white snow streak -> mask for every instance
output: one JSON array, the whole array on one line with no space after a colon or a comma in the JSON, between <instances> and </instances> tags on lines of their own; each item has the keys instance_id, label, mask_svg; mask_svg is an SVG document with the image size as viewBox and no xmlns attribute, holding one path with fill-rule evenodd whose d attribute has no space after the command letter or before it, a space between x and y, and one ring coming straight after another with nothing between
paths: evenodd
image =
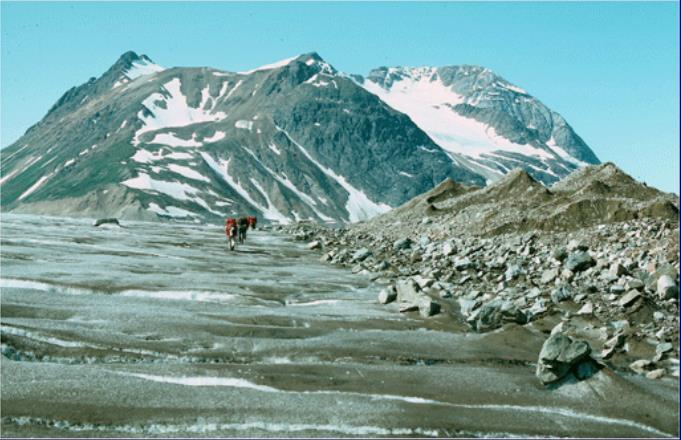
<instances>
[{"instance_id":1,"label":"white snow streak","mask_svg":"<svg viewBox=\"0 0 681 440\"><path fill-rule=\"evenodd\" d=\"M52 174L44 176L43 176L30 187L25 191L18 197L18 201L23 199L38 189L51 175Z\"/></svg>"},{"instance_id":2,"label":"white snow streak","mask_svg":"<svg viewBox=\"0 0 681 440\"><path fill-rule=\"evenodd\" d=\"M185 177L192 179L206 182L210 182L210 180L196 171L188 167L180 165L174 164L169 164L168 169Z\"/></svg>"},{"instance_id":3,"label":"white snow streak","mask_svg":"<svg viewBox=\"0 0 681 440\"><path fill-rule=\"evenodd\" d=\"M295 56L290 58L289 58L270 64L264 65L254 69L246 71L238 72L239 74L246 75L254 73L254 72L274 69L288 65L299 56Z\"/></svg>"},{"instance_id":4,"label":"white snow streak","mask_svg":"<svg viewBox=\"0 0 681 440\"><path fill-rule=\"evenodd\" d=\"M178 138L172 131L167 133L162 133L156 134L153 140L148 143L153 144L160 144L168 146L177 147L201 147L203 144L195 140L195 136L193 134L192 139L184 139Z\"/></svg>"},{"instance_id":5,"label":"white snow streak","mask_svg":"<svg viewBox=\"0 0 681 440\"><path fill-rule=\"evenodd\" d=\"M214 134L212 136L206 137L203 138L203 142L208 143L213 143L221 140L225 138L226 136L225 132L219 131L216 130Z\"/></svg>"}]
</instances>

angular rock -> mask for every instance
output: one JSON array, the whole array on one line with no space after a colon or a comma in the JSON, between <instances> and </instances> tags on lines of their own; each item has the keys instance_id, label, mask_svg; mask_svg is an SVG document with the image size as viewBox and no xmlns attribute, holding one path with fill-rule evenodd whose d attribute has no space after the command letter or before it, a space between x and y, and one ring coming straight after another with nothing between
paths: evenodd
<instances>
[{"instance_id":1,"label":"angular rock","mask_svg":"<svg viewBox=\"0 0 681 440\"><path fill-rule=\"evenodd\" d=\"M321 242L317 240L311 242L306 245L306 248L310 250L320 249L322 246Z\"/></svg>"},{"instance_id":2,"label":"angular rock","mask_svg":"<svg viewBox=\"0 0 681 440\"><path fill-rule=\"evenodd\" d=\"M642 293L636 290L631 290L621 297L619 301L619 305L625 307L632 305L635 301L642 297Z\"/></svg>"},{"instance_id":3,"label":"angular rock","mask_svg":"<svg viewBox=\"0 0 681 440\"><path fill-rule=\"evenodd\" d=\"M658 379L664 376L665 372L665 368L660 368L647 372L645 376L649 379Z\"/></svg>"},{"instance_id":4,"label":"angular rock","mask_svg":"<svg viewBox=\"0 0 681 440\"><path fill-rule=\"evenodd\" d=\"M589 356L591 349L588 343L580 340L574 341L569 337L563 333L559 332L551 335L544 343L539 356L536 374L543 384L549 384L559 380L569 373L571 369Z\"/></svg>"},{"instance_id":5,"label":"angular rock","mask_svg":"<svg viewBox=\"0 0 681 440\"><path fill-rule=\"evenodd\" d=\"M459 298L458 301L460 308L460 313L465 317L469 317L472 313L475 308L479 305L479 301L472 299L463 298Z\"/></svg>"},{"instance_id":6,"label":"angular rock","mask_svg":"<svg viewBox=\"0 0 681 440\"><path fill-rule=\"evenodd\" d=\"M430 297L424 295L418 302L418 307L420 316L424 317L424 318L432 316L440 312L440 305L432 300Z\"/></svg>"},{"instance_id":7,"label":"angular rock","mask_svg":"<svg viewBox=\"0 0 681 440\"><path fill-rule=\"evenodd\" d=\"M478 332L483 332L497 328L507 322L514 322L519 324L523 324L527 323L527 316L515 305L512 302L499 299L495 299L485 304L480 308L476 318L475 327Z\"/></svg>"},{"instance_id":8,"label":"angular rock","mask_svg":"<svg viewBox=\"0 0 681 440\"><path fill-rule=\"evenodd\" d=\"M397 293L394 288L390 287L391 288L385 288L380 291L378 295L378 299L379 303L383 304L387 304L396 300L397 298Z\"/></svg>"},{"instance_id":9,"label":"angular rock","mask_svg":"<svg viewBox=\"0 0 681 440\"><path fill-rule=\"evenodd\" d=\"M353 254L351 258L351 262L361 262L365 260L367 258L372 255L372 253L369 249L365 248L360 248Z\"/></svg>"},{"instance_id":10,"label":"angular rock","mask_svg":"<svg viewBox=\"0 0 681 440\"><path fill-rule=\"evenodd\" d=\"M562 262L563 261L568 257L568 253L566 249L564 247L560 247L555 249L554 249L552 253L553 258L557 260Z\"/></svg>"},{"instance_id":11,"label":"angular rock","mask_svg":"<svg viewBox=\"0 0 681 440\"><path fill-rule=\"evenodd\" d=\"M588 252L582 251L577 251L569 255L566 264L566 268L573 272L578 272L583 271L595 265L596 264L594 260Z\"/></svg>"},{"instance_id":12,"label":"angular rock","mask_svg":"<svg viewBox=\"0 0 681 440\"><path fill-rule=\"evenodd\" d=\"M554 303L559 303L568 300L572 298L573 294L571 290L568 286L563 285L554 289L551 293L551 298Z\"/></svg>"},{"instance_id":13,"label":"angular rock","mask_svg":"<svg viewBox=\"0 0 681 440\"><path fill-rule=\"evenodd\" d=\"M397 239L393 244L393 249L396 250L401 250L410 248L412 244L412 240L408 238Z\"/></svg>"},{"instance_id":14,"label":"angular rock","mask_svg":"<svg viewBox=\"0 0 681 440\"><path fill-rule=\"evenodd\" d=\"M473 265L470 259L466 257L458 257L460 258L455 258L452 263L456 269L460 271L465 270L472 267Z\"/></svg>"},{"instance_id":15,"label":"angular rock","mask_svg":"<svg viewBox=\"0 0 681 440\"><path fill-rule=\"evenodd\" d=\"M520 265L509 265L505 273L505 279L508 281L512 280L519 277L523 272L523 271Z\"/></svg>"},{"instance_id":16,"label":"angular rock","mask_svg":"<svg viewBox=\"0 0 681 440\"><path fill-rule=\"evenodd\" d=\"M617 277L628 274L628 272L626 268L621 264L618 262L616 262L611 264L609 271L610 275Z\"/></svg>"},{"instance_id":17,"label":"angular rock","mask_svg":"<svg viewBox=\"0 0 681 440\"><path fill-rule=\"evenodd\" d=\"M456 247L450 242L444 242L442 246L441 253L445 256L449 256L453 255L456 251Z\"/></svg>"},{"instance_id":18,"label":"angular rock","mask_svg":"<svg viewBox=\"0 0 681 440\"><path fill-rule=\"evenodd\" d=\"M401 302L407 303L416 304L420 298L420 297L424 295L417 283L413 279L409 278L410 279L400 280L396 283L397 299Z\"/></svg>"},{"instance_id":19,"label":"angular rock","mask_svg":"<svg viewBox=\"0 0 681 440\"><path fill-rule=\"evenodd\" d=\"M589 249L589 246L584 241L577 239L573 239L568 243L567 248L568 251L585 251Z\"/></svg>"},{"instance_id":20,"label":"angular rock","mask_svg":"<svg viewBox=\"0 0 681 440\"><path fill-rule=\"evenodd\" d=\"M654 364L649 360L645 359L641 359L630 363L629 368L638 374L643 374Z\"/></svg>"},{"instance_id":21,"label":"angular rock","mask_svg":"<svg viewBox=\"0 0 681 440\"><path fill-rule=\"evenodd\" d=\"M550 283L555 280L558 276L558 270L556 269L550 269L543 271L540 281L542 284L546 284Z\"/></svg>"},{"instance_id":22,"label":"angular rock","mask_svg":"<svg viewBox=\"0 0 681 440\"><path fill-rule=\"evenodd\" d=\"M672 277L668 275L662 275L657 282L656 290L659 298L663 300L668 299L677 298L679 294L679 290L678 286Z\"/></svg>"}]
</instances>

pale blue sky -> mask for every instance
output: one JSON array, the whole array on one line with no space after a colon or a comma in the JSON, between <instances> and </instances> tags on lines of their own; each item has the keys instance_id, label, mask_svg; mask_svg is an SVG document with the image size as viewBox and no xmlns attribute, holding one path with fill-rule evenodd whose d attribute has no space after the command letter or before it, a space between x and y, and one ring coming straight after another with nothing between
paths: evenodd
<instances>
[{"instance_id":1,"label":"pale blue sky","mask_svg":"<svg viewBox=\"0 0 681 440\"><path fill-rule=\"evenodd\" d=\"M8 146L43 115L67 89L103 72L124 52L131 49L165 66L208 66L229 70L242 70L314 50L339 70L364 74L380 65L429 65L476 64L485 66L528 91L564 117L603 161L613 161L633 176L666 191L679 191L679 6L678 2L654 3L575 3L262 3L13 3L3 1L0 6L2 15L1 70L2 102L0 146Z\"/></svg>"}]
</instances>

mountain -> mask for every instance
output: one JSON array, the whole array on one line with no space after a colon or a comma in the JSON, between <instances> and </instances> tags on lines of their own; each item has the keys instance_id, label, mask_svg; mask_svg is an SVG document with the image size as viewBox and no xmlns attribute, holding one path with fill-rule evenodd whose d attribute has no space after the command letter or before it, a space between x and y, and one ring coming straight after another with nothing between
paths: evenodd
<instances>
[{"instance_id":1,"label":"mountain","mask_svg":"<svg viewBox=\"0 0 681 440\"><path fill-rule=\"evenodd\" d=\"M367 219L399 205L448 178L468 186L484 186L518 165L543 182L553 182L583 164L599 161L561 117L485 69L466 67L374 70L367 78L341 73L314 52L244 72L230 72L209 68L163 68L146 56L127 51L106 73L66 92L49 111L16 142L3 150L1 168L2 210L91 217L101 216L153 220L160 218L215 221L231 215L257 214L266 221L285 222L304 219L335 224ZM507 91L503 105L489 98L505 87ZM483 139L467 135L481 130L492 137L482 149ZM457 130L461 130L461 152L453 148ZM480 154L466 150L469 138ZM415 79L417 71L431 72L426 81L425 73Z\"/></svg>"},{"instance_id":2,"label":"mountain","mask_svg":"<svg viewBox=\"0 0 681 440\"><path fill-rule=\"evenodd\" d=\"M383 67L374 70L365 78L357 78L359 84L395 109L408 115L417 126L427 133L432 140L451 155L454 162L468 167L492 181L516 168L524 169L536 179L546 184L553 183L581 166L600 163L598 158L562 117L523 90L483 67L464 65L460 66L406 68L402 67Z\"/></svg>"}]
</instances>

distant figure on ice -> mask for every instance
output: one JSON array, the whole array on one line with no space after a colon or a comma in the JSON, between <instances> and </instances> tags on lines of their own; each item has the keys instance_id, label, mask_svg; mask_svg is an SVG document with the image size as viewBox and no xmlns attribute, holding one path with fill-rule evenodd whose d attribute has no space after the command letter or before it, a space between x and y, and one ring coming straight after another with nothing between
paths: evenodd
<instances>
[{"instance_id":1,"label":"distant figure on ice","mask_svg":"<svg viewBox=\"0 0 681 440\"><path fill-rule=\"evenodd\" d=\"M230 250L234 250L236 246L236 242L238 235L238 231L237 220L234 218L228 218L225 222L225 234L226 234Z\"/></svg>"},{"instance_id":2,"label":"distant figure on ice","mask_svg":"<svg viewBox=\"0 0 681 440\"><path fill-rule=\"evenodd\" d=\"M257 221L257 217L253 216L249 216L248 218L247 216L249 228L254 229L256 229Z\"/></svg>"},{"instance_id":3,"label":"distant figure on ice","mask_svg":"<svg viewBox=\"0 0 681 440\"><path fill-rule=\"evenodd\" d=\"M245 242L247 231L249 226L249 222L247 217L241 217L238 221L238 233L239 243L242 244Z\"/></svg>"}]
</instances>

